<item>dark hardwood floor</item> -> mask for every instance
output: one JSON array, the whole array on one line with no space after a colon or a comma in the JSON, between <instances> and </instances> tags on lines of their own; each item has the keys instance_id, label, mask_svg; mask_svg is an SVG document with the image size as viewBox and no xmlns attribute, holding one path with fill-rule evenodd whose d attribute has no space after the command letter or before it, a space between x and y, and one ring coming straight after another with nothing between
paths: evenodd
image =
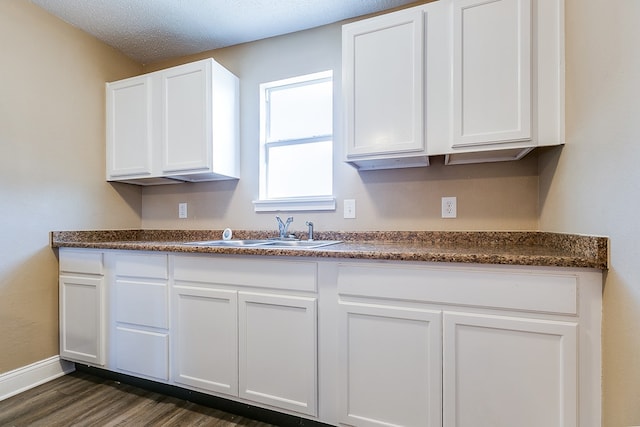
<instances>
[{"instance_id":1,"label":"dark hardwood floor","mask_svg":"<svg viewBox=\"0 0 640 427\"><path fill-rule=\"evenodd\" d=\"M211 426L223 427L242 426L267 427L271 425L190 402L83 372L77 371L0 402L0 426L44 426L48 427L89 426Z\"/></svg>"}]
</instances>

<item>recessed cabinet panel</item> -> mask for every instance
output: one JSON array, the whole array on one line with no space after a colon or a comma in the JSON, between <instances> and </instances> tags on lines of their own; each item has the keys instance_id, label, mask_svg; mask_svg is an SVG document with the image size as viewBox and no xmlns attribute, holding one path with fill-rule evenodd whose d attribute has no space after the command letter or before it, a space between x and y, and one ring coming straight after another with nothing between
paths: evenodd
<instances>
[{"instance_id":1,"label":"recessed cabinet panel","mask_svg":"<svg viewBox=\"0 0 640 427\"><path fill-rule=\"evenodd\" d=\"M346 115L347 161L352 161L364 168L373 164L384 166L383 159L409 157L426 153L423 122L424 100L424 24L423 9L415 8L377 17L343 26L343 54L344 80L343 85ZM400 161L393 167L403 167ZM427 164L424 158L422 166Z\"/></svg>"},{"instance_id":2,"label":"recessed cabinet panel","mask_svg":"<svg viewBox=\"0 0 640 427\"><path fill-rule=\"evenodd\" d=\"M354 120L353 155L361 151L378 153L387 151L422 148L419 120L420 104L420 81L414 77L421 75L420 58L415 58L416 42L415 32L419 33L420 21L412 20L379 30L368 32L354 36ZM380 84L386 81L394 84Z\"/></svg>"},{"instance_id":3,"label":"recessed cabinet panel","mask_svg":"<svg viewBox=\"0 0 640 427\"><path fill-rule=\"evenodd\" d=\"M254 401L314 416L317 412L317 333L316 298L284 296L239 292L239 396Z\"/></svg>"},{"instance_id":4,"label":"recessed cabinet panel","mask_svg":"<svg viewBox=\"0 0 640 427\"><path fill-rule=\"evenodd\" d=\"M168 329L168 306L167 283L151 283L147 282L117 279L115 283L115 320L118 322L128 323L151 327Z\"/></svg>"},{"instance_id":5,"label":"recessed cabinet panel","mask_svg":"<svg viewBox=\"0 0 640 427\"><path fill-rule=\"evenodd\" d=\"M237 359L238 355L237 324L237 291L185 286L174 286L172 305L173 319L173 358L172 363L175 382L202 389L236 396L238 392L238 368Z\"/></svg>"},{"instance_id":6,"label":"recessed cabinet panel","mask_svg":"<svg viewBox=\"0 0 640 427\"><path fill-rule=\"evenodd\" d=\"M104 365L103 331L104 327L102 299L103 277L87 277L64 275L59 277L60 283L60 354L62 358L98 365Z\"/></svg>"},{"instance_id":7,"label":"recessed cabinet panel","mask_svg":"<svg viewBox=\"0 0 640 427\"><path fill-rule=\"evenodd\" d=\"M488 315L452 313L444 312L444 369L443 378L444 406L444 426L449 427L469 426L518 427L577 427L577 323L528 319Z\"/></svg>"},{"instance_id":8,"label":"recessed cabinet panel","mask_svg":"<svg viewBox=\"0 0 640 427\"><path fill-rule=\"evenodd\" d=\"M344 303L340 303L340 379L341 383L340 410L340 420L348 425L367 426L441 426L441 420L441 323L440 312L383 306L372 303Z\"/></svg>"},{"instance_id":9,"label":"recessed cabinet panel","mask_svg":"<svg viewBox=\"0 0 640 427\"><path fill-rule=\"evenodd\" d=\"M107 171L108 177L143 177L152 175L151 146L152 142L151 115L151 80L145 77L141 77L108 84L107 97Z\"/></svg>"},{"instance_id":10,"label":"recessed cabinet panel","mask_svg":"<svg viewBox=\"0 0 640 427\"><path fill-rule=\"evenodd\" d=\"M198 64L189 64L173 68L162 73L163 113L163 172L170 172L203 169L209 167L208 161L211 157L211 145L207 143L211 138L211 126L210 119L212 115L211 99L212 95L211 82L211 67L204 68Z\"/></svg>"},{"instance_id":11,"label":"recessed cabinet panel","mask_svg":"<svg viewBox=\"0 0 640 427\"><path fill-rule=\"evenodd\" d=\"M531 0L454 0L453 13L454 54L453 65L454 147L481 144L508 142L531 139L531 18Z\"/></svg>"},{"instance_id":12,"label":"recessed cabinet panel","mask_svg":"<svg viewBox=\"0 0 640 427\"><path fill-rule=\"evenodd\" d=\"M116 369L132 374L140 375L158 380L165 381L169 380L169 362L168 358L169 350L169 337L168 333L129 328L122 326L117 326L115 330L116 352Z\"/></svg>"}]
</instances>

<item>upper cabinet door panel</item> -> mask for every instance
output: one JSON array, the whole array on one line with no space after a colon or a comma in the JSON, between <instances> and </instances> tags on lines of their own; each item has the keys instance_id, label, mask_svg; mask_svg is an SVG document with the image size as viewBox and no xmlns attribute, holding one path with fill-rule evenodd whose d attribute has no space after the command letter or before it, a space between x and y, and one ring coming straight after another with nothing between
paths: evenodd
<instances>
[{"instance_id":1,"label":"upper cabinet door panel","mask_svg":"<svg viewBox=\"0 0 640 427\"><path fill-rule=\"evenodd\" d=\"M453 17L453 106L454 110L453 125L453 147L527 140L531 139L531 54L531 23L532 17L531 0L454 0Z\"/></svg>"},{"instance_id":2,"label":"upper cabinet door panel","mask_svg":"<svg viewBox=\"0 0 640 427\"><path fill-rule=\"evenodd\" d=\"M358 22L343 27L343 56L347 141L347 157L353 156L416 151L424 151L423 124L423 68L424 64L423 43L424 26L423 12L419 8L403 11Z\"/></svg>"},{"instance_id":3,"label":"upper cabinet door panel","mask_svg":"<svg viewBox=\"0 0 640 427\"><path fill-rule=\"evenodd\" d=\"M151 129L151 108L150 101L151 81L148 77L144 76L113 83L107 85L107 178L116 177L144 176L152 174Z\"/></svg>"},{"instance_id":4,"label":"upper cabinet door panel","mask_svg":"<svg viewBox=\"0 0 640 427\"><path fill-rule=\"evenodd\" d=\"M211 152L212 106L211 62L201 61L172 68L163 72L161 78L162 92L163 160L162 166L163 172L172 172L188 170L206 169L210 167Z\"/></svg>"}]
</instances>

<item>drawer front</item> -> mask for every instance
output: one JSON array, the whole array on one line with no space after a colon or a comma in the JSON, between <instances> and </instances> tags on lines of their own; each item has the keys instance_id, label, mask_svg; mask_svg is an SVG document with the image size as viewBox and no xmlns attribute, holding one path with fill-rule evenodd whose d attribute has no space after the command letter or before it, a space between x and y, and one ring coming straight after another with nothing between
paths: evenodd
<instances>
[{"instance_id":1,"label":"drawer front","mask_svg":"<svg viewBox=\"0 0 640 427\"><path fill-rule=\"evenodd\" d=\"M149 283L138 281L118 279L115 284L115 314L117 322L127 323L165 329L168 329L168 287L166 283Z\"/></svg>"},{"instance_id":2,"label":"drawer front","mask_svg":"<svg viewBox=\"0 0 640 427\"><path fill-rule=\"evenodd\" d=\"M219 258L204 256L183 256L177 255L174 259L174 276L176 281L185 281L237 286L246 286L275 289L282 289L313 292L317 291L317 266L315 262L281 260L275 259L262 259L245 257L241 259L224 257Z\"/></svg>"},{"instance_id":3,"label":"drawer front","mask_svg":"<svg viewBox=\"0 0 640 427\"><path fill-rule=\"evenodd\" d=\"M338 290L340 294L411 300L438 303L561 314L576 315L578 308L577 304L578 282L577 276L569 274L565 275L530 271L500 271L496 269L473 269L409 266L393 266L377 264L362 265L340 264L338 268Z\"/></svg>"},{"instance_id":4,"label":"drawer front","mask_svg":"<svg viewBox=\"0 0 640 427\"><path fill-rule=\"evenodd\" d=\"M103 261L103 253L98 251L90 250L83 250L60 248L59 255L59 267L61 272L71 272L75 273L100 275L104 274Z\"/></svg>"},{"instance_id":5,"label":"drawer front","mask_svg":"<svg viewBox=\"0 0 640 427\"><path fill-rule=\"evenodd\" d=\"M135 253L119 253L116 255L115 266L116 275L122 277L136 277L141 278L168 279L167 254L149 254L145 253L139 254Z\"/></svg>"},{"instance_id":6,"label":"drawer front","mask_svg":"<svg viewBox=\"0 0 640 427\"><path fill-rule=\"evenodd\" d=\"M132 374L141 375L163 381L168 381L169 375L169 338L168 334L132 329L119 326L116 330L116 339L117 343L116 354L116 368L121 371L125 371Z\"/></svg>"}]
</instances>

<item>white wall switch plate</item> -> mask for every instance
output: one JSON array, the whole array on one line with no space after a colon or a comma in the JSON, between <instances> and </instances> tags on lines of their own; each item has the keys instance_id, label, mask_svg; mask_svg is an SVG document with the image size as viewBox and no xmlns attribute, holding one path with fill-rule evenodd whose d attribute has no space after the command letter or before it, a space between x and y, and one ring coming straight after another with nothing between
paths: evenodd
<instances>
[{"instance_id":1,"label":"white wall switch plate","mask_svg":"<svg viewBox=\"0 0 640 427\"><path fill-rule=\"evenodd\" d=\"M457 197L442 197L442 218L457 218Z\"/></svg>"},{"instance_id":2,"label":"white wall switch plate","mask_svg":"<svg viewBox=\"0 0 640 427\"><path fill-rule=\"evenodd\" d=\"M355 199L345 199L344 202L344 218L352 219L356 218L356 203Z\"/></svg>"}]
</instances>

